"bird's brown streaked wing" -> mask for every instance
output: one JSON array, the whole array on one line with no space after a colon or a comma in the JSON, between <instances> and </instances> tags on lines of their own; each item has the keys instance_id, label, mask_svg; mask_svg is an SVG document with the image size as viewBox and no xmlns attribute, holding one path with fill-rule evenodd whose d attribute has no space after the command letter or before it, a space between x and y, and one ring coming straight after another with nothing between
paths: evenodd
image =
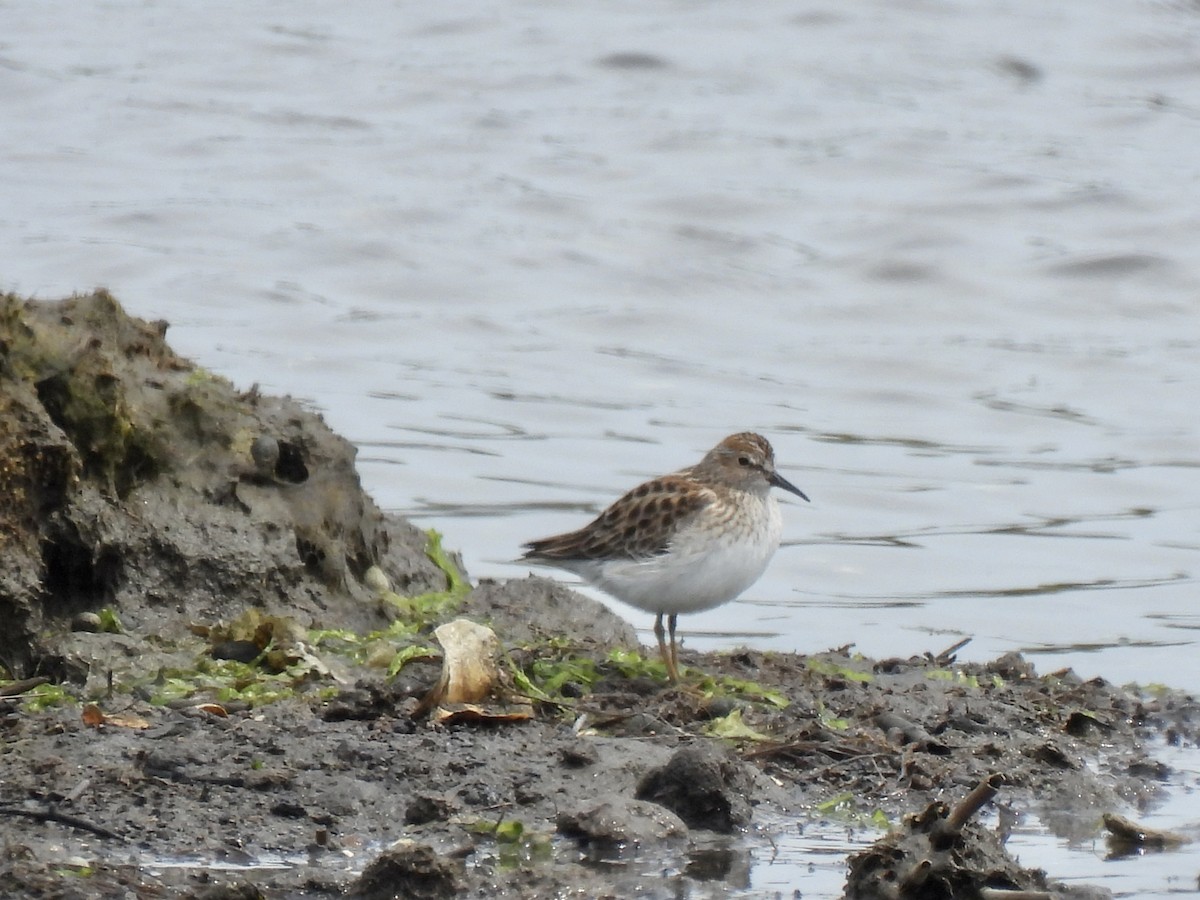
<instances>
[{"instance_id":1,"label":"bird's brown streaked wing","mask_svg":"<svg viewBox=\"0 0 1200 900\"><path fill-rule=\"evenodd\" d=\"M530 542L524 545L527 551L523 559L552 561L620 558L637 559L652 557L665 552L679 527L716 499L709 489L699 489L694 481L679 475L667 475L645 483L627 493L587 526L576 531Z\"/></svg>"}]
</instances>

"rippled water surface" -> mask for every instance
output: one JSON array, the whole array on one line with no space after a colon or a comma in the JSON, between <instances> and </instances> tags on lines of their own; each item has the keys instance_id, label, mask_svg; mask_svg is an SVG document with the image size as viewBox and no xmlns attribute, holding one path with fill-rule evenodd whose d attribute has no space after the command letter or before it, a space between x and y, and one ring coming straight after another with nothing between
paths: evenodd
<instances>
[{"instance_id":1,"label":"rippled water surface","mask_svg":"<svg viewBox=\"0 0 1200 900\"><path fill-rule=\"evenodd\" d=\"M781 468L814 502L785 504L786 542L766 576L737 603L682 621L687 646L816 650L852 643L868 654L916 654L974 636L962 655L979 659L1020 648L1042 668L1200 689L1196 576L1200 547L1200 316L1200 8L1184 2L783 3L415 4L68 2L0 5L1 286L48 299L103 283L140 316L171 320L174 346L238 383L305 397L358 446L365 485L383 505L443 531L476 577L520 577L519 543L578 525L639 479L688 464L729 431L758 429L773 439ZM649 616L623 610L643 630Z\"/></svg>"}]
</instances>

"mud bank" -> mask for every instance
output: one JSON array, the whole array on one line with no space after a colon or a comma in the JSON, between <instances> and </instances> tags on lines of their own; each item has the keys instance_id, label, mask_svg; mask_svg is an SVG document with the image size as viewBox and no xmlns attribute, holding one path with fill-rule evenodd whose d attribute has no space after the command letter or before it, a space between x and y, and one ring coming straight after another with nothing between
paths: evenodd
<instances>
[{"instance_id":1,"label":"mud bank","mask_svg":"<svg viewBox=\"0 0 1200 900\"><path fill-rule=\"evenodd\" d=\"M682 654L690 675L682 688L665 684L660 664L642 657L630 626L597 604L541 578L473 585L436 538L381 512L360 489L352 447L297 403L237 389L169 351L165 325L128 318L109 294L100 292L52 304L5 297L0 312L0 531L5 563L0 579L0 675L0 821L0 892L7 896L86 897L698 896L721 885L730 870L702 852L717 834L765 841L755 823L829 818L854 825L897 824L903 814L954 803L985 782L997 785L1005 819L1033 815L1058 835L1096 835L1105 814L1145 811L1160 797L1172 773L1149 750L1159 741L1195 748L1200 709L1190 696L1082 681L1069 672L1039 674L1019 656L962 666L950 654L872 661L845 649L808 656L760 653ZM505 696L532 699L532 717L431 723L420 702L440 675L434 626L459 616L492 625L504 649ZM957 849L933 823L955 874L950 893L894 893L898 896L964 896L983 887L1050 890L1054 881L1010 864L993 829L959 827ZM856 871L902 870L899 838ZM879 889L863 878L848 885L849 895L888 896L886 871Z\"/></svg>"}]
</instances>

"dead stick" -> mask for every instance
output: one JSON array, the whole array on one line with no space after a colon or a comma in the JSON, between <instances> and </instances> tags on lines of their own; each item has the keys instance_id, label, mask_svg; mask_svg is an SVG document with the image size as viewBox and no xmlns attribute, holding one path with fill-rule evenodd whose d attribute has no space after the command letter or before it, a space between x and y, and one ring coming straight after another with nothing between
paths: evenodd
<instances>
[{"instance_id":1,"label":"dead stick","mask_svg":"<svg viewBox=\"0 0 1200 900\"><path fill-rule=\"evenodd\" d=\"M92 779L89 777L85 777L63 798L63 802L67 804L72 804L92 785Z\"/></svg>"},{"instance_id":2,"label":"dead stick","mask_svg":"<svg viewBox=\"0 0 1200 900\"><path fill-rule=\"evenodd\" d=\"M11 807L0 807L0 815L6 815L23 817L42 822L54 822L92 833L101 837L120 840L121 836L105 827L91 823L78 817L58 812L53 809L35 810Z\"/></svg>"},{"instance_id":3,"label":"dead stick","mask_svg":"<svg viewBox=\"0 0 1200 900\"><path fill-rule=\"evenodd\" d=\"M0 697L8 697L22 694L31 689L50 682L50 678L43 676L38 676L17 681L0 687Z\"/></svg>"},{"instance_id":4,"label":"dead stick","mask_svg":"<svg viewBox=\"0 0 1200 900\"><path fill-rule=\"evenodd\" d=\"M947 664L952 661L955 653L967 644L971 642L973 637L969 636L960 640L943 650L934 657L934 661L940 664Z\"/></svg>"},{"instance_id":5,"label":"dead stick","mask_svg":"<svg viewBox=\"0 0 1200 900\"><path fill-rule=\"evenodd\" d=\"M950 833L958 833L973 816L985 805L995 797L1004 781L1003 775L999 773L993 773L984 779L961 801L952 809L945 822L944 831Z\"/></svg>"},{"instance_id":6,"label":"dead stick","mask_svg":"<svg viewBox=\"0 0 1200 900\"><path fill-rule=\"evenodd\" d=\"M818 752L843 762L850 758L858 759L864 756L892 756L891 751L862 754L858 754L858 748L847 744L831 744L827 742L811 740L782 743L744 752L741 757L748 760L774 756L792 752Z\"/></svg>"}]
</instances>

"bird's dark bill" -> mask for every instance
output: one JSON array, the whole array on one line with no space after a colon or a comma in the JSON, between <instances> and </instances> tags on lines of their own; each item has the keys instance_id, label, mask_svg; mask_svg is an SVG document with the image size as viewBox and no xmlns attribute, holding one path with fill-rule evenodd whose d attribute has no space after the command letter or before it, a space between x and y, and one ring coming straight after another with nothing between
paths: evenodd
<instances>
[{"instance_id":1,"label":"bird's dark bill","mask_svg":"<svg viewBox=\"0 0 1200 900\"><path fill-rule=\"evenodd\" d=\"M799 489L792 484L786 479L776 472L771 474L768 480L771 485L790 492L800 497L806 501L810 499Z\"/></svg>"}]
</instances>

